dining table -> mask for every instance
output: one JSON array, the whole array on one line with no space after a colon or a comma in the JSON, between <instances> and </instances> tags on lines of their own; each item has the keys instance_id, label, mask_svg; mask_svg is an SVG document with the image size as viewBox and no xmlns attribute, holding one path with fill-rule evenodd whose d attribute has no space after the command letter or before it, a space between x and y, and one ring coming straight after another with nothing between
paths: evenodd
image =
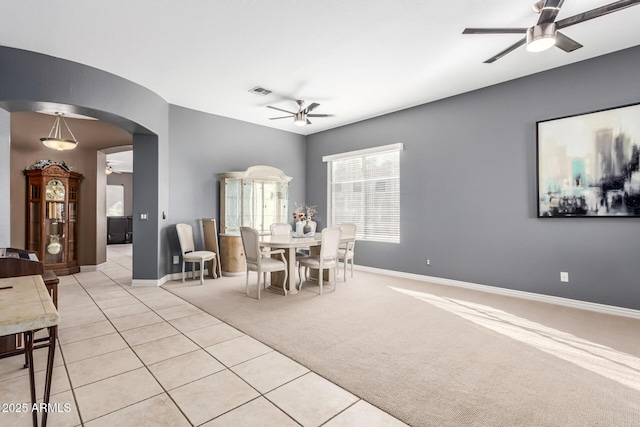
<instances>
[{"instance_id":1,"label":"dining table","mask_svg":"<svg viewBox=\"0 0 640 427\"><path fill-rule=\"evenodd\" d=\"M296 294L298 291L296 285L296 252L299 250L309 249L311 255L319 254L321 245L321 233L317 233L296 237L293 233L290 235L271 235L261 236L260 241L260 246L275 249L283 249L285 252L285 258L287 262L287 278L284 284L286 288L286 293L283 287L283 278L284 274L281 272L275 272L271 273L271 283L267 289L280 294ZM340 240L341 244L350 242L355 240L355 236L342 236ZM323 280L330 281L334 280L333 271L326 272ZM312 271L312 277L317 277L318 271Z\"/></svg>"}]
</instances>

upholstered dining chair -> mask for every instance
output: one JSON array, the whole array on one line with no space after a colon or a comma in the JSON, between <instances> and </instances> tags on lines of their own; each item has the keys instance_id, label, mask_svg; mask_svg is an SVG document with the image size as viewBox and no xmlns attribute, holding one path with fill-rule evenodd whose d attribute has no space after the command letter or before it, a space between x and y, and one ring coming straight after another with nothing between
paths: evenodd
<instances>
[{"instance_id":1,"label":"upholstered dining chair","mask_svg":"<svg viewBox=\"0 0 640 427\"><path fill-rule=\"evenodd\" d=\"M340 223L335 226L342 228L342 238L348 237L352 237L352 240L340 244L338 251L338 261L343 263L344 267L344 271L343 278L345 282L347 279L347 263L351 264L350 272L352 277L353 277L355 245L355 239L357 227L356 223Z\"/></svg>"},{"instance_id":2,"label":"upholstered dining chair","mask_svg":"<svg viewBox=\"0 0 640 427\"><path fill-rule=\"evenodd\" d=\"M321 237L320 255L311 255L305 258L300 259L299 264L299 270L305 266L305 281L308 281L308 276L309 268L318 269L318 274L319 294L322 294L323 288L323 275L325 269L334 269L333 289L335 292L337 280L337 271L338 263L337 259L338 249L340 243L341 231L340 227L329 227L322 230ZM299 288L302 289L302 281ZM301 277L301 270L299 274Z\"/></svg>"},{"instance_id":3,"label":"upholstered dining chair","mask_svg":"<svg viewBox=\"0 0 640 427\"><path fill-rule=\"evenodd\" d=\"M244 249L247 274L246 279L246 292L249 296L249 272L254 270L257 274L257 299L260 299L260 278L264 273L263 287L266 287L266 274L278 271L284 271L283 289L286 296L286 284L288 273L287 263L284 249L280 249L269 251L261 250L259 242L260 237L258 231L249 227L241 227L240 230ZM280 254L281 260L269 257L274 254Z\"/></svg>"},{"instance_id":4,"label":"upholstered dining chair","mask_svg":"<svg viewBox=\"0 0 640 427\"><path fill-rule=\"evenodd\" d=\"M180 223L175 225L181 250L182 258L182 282L185 282L185 266L188 262L192 264L192 278L195 278L195 265L197 262L200 266L200 284L204 284L204 270L205 262L213 260L211 273L214 278L217 278L216 272L216 253L209 251L196 251L193 236L193 230L191 225L182 223Z\"/></svg>"},{"instance_id":5,"label":"upholstered dining chair","mask_svg":"<svg viewBox=\"0 0 640 427\"><path fill-rule=\"evenodd\" d=\"M274 223L270 225L270 232L272 236L277 235L288 235L292 232L292 228L291 224L285 223Z\"/></svg>"}]
</instances>

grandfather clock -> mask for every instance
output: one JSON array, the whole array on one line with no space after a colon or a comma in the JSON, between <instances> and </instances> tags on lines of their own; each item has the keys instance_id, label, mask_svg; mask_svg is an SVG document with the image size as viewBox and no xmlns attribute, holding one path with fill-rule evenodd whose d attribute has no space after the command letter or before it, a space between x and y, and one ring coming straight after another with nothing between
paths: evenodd
<instances>
[{"instance_id":1,"label":"grandfather clock","mask_svg":"<svg viewBox=\"0 0 640 427\"><path fill-rule=\"evenodd\" d=\"M82 175L73 171L66 165L46 161L42 161L23 171L27 177L27 249L37 252L39 260L43 262L45 269L53 270L57 275L66 275L80 272L77 255L78 230L77 229L78 211L79 181Z\"/></svg>"}]
</instances>

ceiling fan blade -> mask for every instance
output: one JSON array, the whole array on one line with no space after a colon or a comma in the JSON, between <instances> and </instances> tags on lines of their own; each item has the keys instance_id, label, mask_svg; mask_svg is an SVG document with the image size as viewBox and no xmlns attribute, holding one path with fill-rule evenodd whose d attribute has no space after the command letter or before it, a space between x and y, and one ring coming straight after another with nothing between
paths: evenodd
<instances>
[{"instance_id":1,"label":"ceiling fan blade","mask_svg":"<svg viewBox=\"0 0 640 427\"><path fill-rule=\"evenodd\" d=\"M491 58L487 59L489 60L484 61L484 63L492 63L506 55L526 43L526 37L521 39L517 42L507 48Z\"/></svg>"},{"instance_id":2,"label":"ceiling fan blade","mask_svg":"<svg viewBox=\"0 0 640 427\"><path fill-rule=\"evenodd\" d=\"M571 52L580 48L584 46L560 32L556 32L556 47L560 48L566 52Z\"/></svg>"},{"instance_id":3,"label":"ceiling fan blade","mask_svg":"<svg viewBox=\"0 0 640 427\"><path fill-rule=\"evenodd\" d=\"M564 0L546 0L545 4L540 12L540 16L537 22L537 25L554 22L559 12Z\"/></svg>"},{"instance_id":4,"label":"ceiling fan blade","mask_svg":"<svg viewBox=\"0 0 640 427\"><path fill-rule=\"evenodd\" d=\"M269 118L269 120L281 119L290 118L294 116L284 116L282 117L277 117Z\"/></svg>"},{"instance_id":5,"label":"ceiling fan blade","mask_svg":"<svg viewBox=\"0 0 640 427\"><path fill-rule=\"evenodd\" d=\"M292 112L279 108L271 106L267 106L267 108L269 108L280 111L284 112L294 115L297 113Z\"/></svg>"},{"instance_id":6,"label":"ceiling fan blade","mask_svg":"<svg viewBox=\"0 0 640 427\"><path fill-rule=\"evenodd\" d=\"M315 103L311 103L306 109L307 112L310 112L319 106L321 104Z\"/></svg>"},{"instance_id":7,"label":"ceiling fan blade","mask_svg":"<svg viewBox=\"0 0 640 427\"><path fill-rule=\"evenodd\" d=\"M614 12L633 6L640 4L640 0L621 0L583 13L572 16L556 22L557 28L560 29L573 25Z\"/></svg>"},{"instance_id":8,"label":"ceiling fan blade","mask_svg":"<svg viewBox=\"0 0 640 427\"><path fill-rule=\"evenodd\" d=\"M332 117L335 115L329 114L308 114L307 117Z\"/></svg>"},{"instance_id":9,"label":"ceiling fan blade","mask_svg":"<svg viewBox=\"0 0 640 427\"><path fill-rule=\"evenodd\" d=\"M527 28L465 28L462 34L524 34L527 32Z\"/></svg>"}]
</instances>

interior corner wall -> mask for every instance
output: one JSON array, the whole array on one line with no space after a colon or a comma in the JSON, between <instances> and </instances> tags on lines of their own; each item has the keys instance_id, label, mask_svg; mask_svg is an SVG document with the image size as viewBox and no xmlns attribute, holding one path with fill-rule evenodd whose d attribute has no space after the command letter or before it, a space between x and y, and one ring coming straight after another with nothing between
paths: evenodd
<instances>
[{"instance_id":1,"label":"interior corner wall","mask_svg":"<svg viewBox=\"0 0 640 427\"><path fill-rule=\"evenodd\" d=\"M536 161L536 121L544 120L640 102L640 88L637 71L640 67L640 46L383 116L312 135L307 138L307 197L322 212L326 212L326 164L321 161L324 155L401 142L405 148L401 155L401 243L397 245L358 241L356 253L356 264L635 309L640 309L640 261L640 218L537 218ZM570 283L560 283L560 271L569 272ZM501 61L487 67L509 66Z\"/></svg>"},{"instance_id":2,"label":"interior corner wall","mask_svg":"<svg viewBox=\"0 0 640 427\"><path fill-rule=\"evenodd\" d=\"M305 202L306 140L304 136L172 105L170 109L169 131L171 143L169 147L169 192L171 196L170 213L171 223L189 222L197 231L200 226L198 220L202 218L217 218L219 227L219 184L218 173L233 171L241 171L255 165L269 165L283 170L286 175L294 177L289 186L290 211L292 211L294 202ZM169 249L167 259L180 253L174 229L169 231L169 242L175 241ZM203 242L201 232L195 232L196 247L203 248ZM173 272L180 271L179 266L173 266Z\"/></svg>"}]
</instances>

